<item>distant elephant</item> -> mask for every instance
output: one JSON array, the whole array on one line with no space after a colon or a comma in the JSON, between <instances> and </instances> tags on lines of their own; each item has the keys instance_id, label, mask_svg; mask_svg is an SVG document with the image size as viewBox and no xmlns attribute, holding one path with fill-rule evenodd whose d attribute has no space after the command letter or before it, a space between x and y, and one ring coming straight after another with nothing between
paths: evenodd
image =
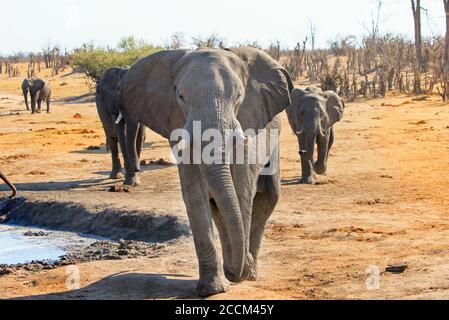
<instances>
[{"instance_id":1,"label":"distant elephant","mask_svg":"<svg viewBox=\"0 0 449 320\"><path fill-rule=\"evenodd\" d=\"M0 177L8 186L11 190L12 191L12 195L9 197L11 198L15 197L17 193L17 191L15 187L7 178L0 170Z\"/></svg>"},{"instance_id":2,"label":"distant elephant","mask_svg":"<svg viewBox=\"0 0 449 320\"><path fill-rule=\"evenodd\" d=\"M22 90L24 97L27 110L29 110L28 99L28 93L31 97L31 110L34 115L35 112L40 113L41 111L41 105L42 101L45 101L47 106L47 113L51 112L50 111L51 89L50 83L46 80L38 78L31 78L27 79L24 79L22 83ZM36 111L36 102L38 107Z\"/></svg>"},{"instance_id":3,"label":"distant elephant","mask_svg":"<svg viewBox=\"0 0 449 320\"><path fill-rule=\"evenodd\" d=\"M280 124L278 116L290 103L290 93L293 88L292 82L287 72L265 52L254 48L216 49L205 48L193 51L181 50L169 50L156 53L140 60L132 66L122 86L120 108L127 131L129 157L126 183L135 184L137 154L134 149L136 126L140 122L169 140L175 129L183 128L192 139L196 122L201 124L200 133L217 132L226 137L226 130L235 130L238 138L231 145L243 142L246 149L254 142L253 136L245 137L242 132L248 129L275 131L277 138ZM261 175L264 166L270 166L279 162L279 150L275 149L271 154L274 163L265 162L237 164L217 161L206 163L201 156L198 164L179 163L178 167L183 197L190 223L199 264L199 282L196 290L201 297L229 291L229 281L236 282L257 279L257 259L266 223L278 201L280 189L279 166L275 166L271 175ZM169 142L175 150L194 151L195 144L185 138ZM215 248L212 220L217 225L223 252L223 265ZM219 151L224 150L224 140L219 139ZM206 149L200 143L200 151Z\"/></svg>"},{"instance_id":4,"label":"distant elephant","mask_svg":"<svg viewBox=\"0 0 449 320\"><path fill-rule=\"evenodd\" d=\"M118 101L119 97L120 84L121 82L127 74L129 69L116 67L111 67L104 72L103 76L97 84L96 93L96 102L97 110L105 132L107 144L111 152L112 160L112 170L110 174L110 179L118 179L123 178L121 162L119 156L118 144L120 143L122 151L126 147L125 142L125 128L117 128L116 122L119 115ZM145 129L142 125L139 129L139 132L137 142L137 150L139 157L145 138Z\"/></svg>"},{"instance_id":5,"label":"distant elephant","mask_svg":"<svg viewBox=\"0 0 449 320\"><path fill-rule=\"evenodd\" d=\"M310 87L304 90L296 88L292 93L292 103L286 110L291 128L297 136L301 161L302 175L300 181L303 184L315 184L313 173L321 174L325 174L327 170L327 162L330 150L334 142L334 132L333 128L334 124L342 119L345 107L345 105L341 98L333 91L323 91L319 88L315 87ZM316 163L314 161L314 153L315 143L317 144L318 155Z\"/></svg>"}]
</instances>

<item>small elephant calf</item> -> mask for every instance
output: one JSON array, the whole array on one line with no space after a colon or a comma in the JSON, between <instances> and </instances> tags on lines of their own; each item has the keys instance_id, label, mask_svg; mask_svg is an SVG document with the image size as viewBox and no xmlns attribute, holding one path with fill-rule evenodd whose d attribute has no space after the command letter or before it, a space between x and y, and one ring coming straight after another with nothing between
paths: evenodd
<instances>
[{"instance_id":1,"label":"small elephant calf","mask_svg":"<svg viewBox=\"0 0 449 320\"><path fill-rule=\"evenodd\" d=\"M51 112L50 111L51 87L49 81L42 79L33 77L28 79L24 79L22 83L22 90L27 110L30 110L28 102L28 93L31 97L31 110L33 114L37 112L37 113L41 113L41 105L42 101L45 101L47 106L47 113ZM37 104L37 111L36 108L36 102Z\"/></svg>"},{"instance_id":2,"label":"small elephant calf","mask_svg":"<svg viewBox=\"0 0 449 320\"><path fill-rule=\"evenodd\" d=\"M301 184L315 184L313 173L321 174L325 174L327 170L327 162L329 153L334 141L334 132L333 127L335 123L341 120L343 116L345 105L341 98L333 91L323 91L319 88L315 87L310 87L303 90L295 87L291 95L292 103L286 110L291 128L297 136L301 161L302 175L300 181ZM314 163L314 152L315 144L317 145L318 155L317 161Z\"/></svg>"}]
</instances>

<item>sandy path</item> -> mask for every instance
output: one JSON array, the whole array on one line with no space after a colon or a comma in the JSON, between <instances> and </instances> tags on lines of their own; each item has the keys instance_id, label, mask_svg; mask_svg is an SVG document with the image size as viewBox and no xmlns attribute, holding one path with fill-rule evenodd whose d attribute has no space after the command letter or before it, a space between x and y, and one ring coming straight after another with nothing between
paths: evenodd
<instances>
[{"instance_id":1,"label":"sandy path","mask_svg":"<svg viewBox=\"0 0 449 320\"><path fill-rule=\"evenodd\" d=\"M284 113L282 117L284 126L281 139L282 198L269 224L261 254L259 281L235 285L231 292L213 298L218 299L241 298L329 299L344 298L449 298L449 292L449 208L449 182L447 178L449 141L449 108L432 96L430 101L416 102L409 97L392 97L385 99L349 104L343 121L336 127L336 142L330 158L328 176L318 177L319 186L304 186L296 184L299 174L296 138L291 134ZM127 209L161 210L185 218L176 167L148 166L143 174L144 186L129 194L111 194L104 190L115 181L107 179L110 160L104 149L91 151L85 149L105 142L93 103L66 103L60 98L71 95L63 85L57 91L60 100L54 104L53 114L30 115L23 110L20 97L9 89L12 85L8 83L0 97L0 166L17 184L22 194L73 201L88 201L99 206ZM43 298L177 298L193 297L197 274L196 262L191 236L166 249L166 253L152 259L142 258L131 260L93 262L80 265L81 289L64 293L66 272L64 268L32 274L25 272L0 277L0 297L27 297L38 294ZM144 158L155 160L161 158L168 159L168 146L161 137L149 132ZM367 276L365 269L375 265L382 271L379 290L368 290L365 285ZM408 269L402 274L384 273L385 265L393 262L407 263ZM81 79L68 76L63 81L70 84Z\"/></svg>"}]
</instances>

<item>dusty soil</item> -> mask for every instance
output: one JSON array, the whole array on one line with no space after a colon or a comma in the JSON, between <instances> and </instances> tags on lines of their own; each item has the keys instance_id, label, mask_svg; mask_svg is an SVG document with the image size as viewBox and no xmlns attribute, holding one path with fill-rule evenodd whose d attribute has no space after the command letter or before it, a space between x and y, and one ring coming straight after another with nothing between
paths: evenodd
<instances>
[{"instance_id":1,"label":"dusty soil","mask_svg":"<svg viewBox=\"0 0 449 320\"><path fill-rule=\"evenodd\" d=\"M336 126L336 141L330 157L328 175L318 177L318 184L314 186L298 185L299 167L296 141L282 113L284 128L281 139L282 198L268 226L260 259L259 281L232 285L232 290L212 299L369 299L424 299L449 298L449 184L447 172L449 165L449 106L432 95L428 101L414 101L413 97L391 96L386 98L348 104L344 120ZM86 205L97 210L147 212L174 216L181 221L186 221L176 167L164 164L170 159L168 145L161 137L149 131L143 157L148 163L143 172L144 185L129 192L108 192L110 187L120 183L108 179L110 156L105 152L103 132L83 77L68 70L58 77L50 77L55 97L51 114L32 115L25 111L20 95L20 79L0 79L0 167L17 184L21 197ZM80 290L66 290L66 267L38 271L20 270L0 277L0 297L4 298L77 299L151 299L194 298L197 275L197 265L191 236L182 236L174 244L166 246L161 254L113 260L80 263ZM369 275L365 270L378 266L380 273L380 289L368 290L365 283ZM385 272L387 265L408 266L403 272Z\"/></svg>"}]
</instances>

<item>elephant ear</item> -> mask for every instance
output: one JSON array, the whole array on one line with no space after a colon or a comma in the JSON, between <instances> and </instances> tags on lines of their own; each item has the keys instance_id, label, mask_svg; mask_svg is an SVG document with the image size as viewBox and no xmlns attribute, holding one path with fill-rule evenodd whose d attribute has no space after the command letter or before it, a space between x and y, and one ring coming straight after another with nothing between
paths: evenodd
<instances>
[{"instance_id":1,"label":"elephant ear","mask_svg":"<svg viewBox=\"0 0 449 320\"><path fill-rule=\"evenodd\" d=\"M120 92L120 109L126 119L134 121L139 121L157 133L169 140L171 132L175 129L184 127L185 121L185 116L177 103L176 99L175 88L173 82L174 78L173 71L175 65L189 50L169 50L156 53L141 59L131 67L123 82Z\"/></svg>"},{"instance_id":2,"label":"elephant ear","mask_svg":"<svg viewBox=\"0 0 449 320\"><path fill-rule=\"evenodd\" d=\"M286 111L288 118L289 123L294 133L298 132L300 129L300 124L302 121L300 114L302 103L302 101L304 97L307 92L304 90L299 88L295 88L291 93L291 104L287 107Z\"/></svg>"},{"instance_id":3,"label":"elephant ear","mask_svg":"<svg viewBox=\"0 0 449 320\"><path fill-rule=\"evenodd\" d=\"M43 89L46 83L47 82L41 79L35 79L30 81L30 86L33 92L34 93Z\"/></svg>"},{"instance_id":4,"label":"elephant ear","mask_svg":"<svg viewBox=\"0 0 449 320\"><path fill-rule=\"evenodd\" d=\"M244 47L228 49L241 58L246 66L245 77L244 81L245 87L245 97L239 109L237 117L244 131L249 128L254 129L264 129L269 122L278 114L284 110L291 104L290 93L294 88L288 72L284 69L266 53L260 50L253 48Z\"/></svg>"},{"instance_id":5,"label":"elephant ear","mask_svg":"<svg viewBox=\"0 0 449 320\"><path fill-rule=\"evenodd\" d=\"M344 102L343 101L335 92L331 91L325 91L324 93L323 91L323 96L327 99L326 108L327 113L329 118L329 123L328 127L332 127L335 123L340 121L343 117L345 106Z\"/></svg>"}]
</instances>

